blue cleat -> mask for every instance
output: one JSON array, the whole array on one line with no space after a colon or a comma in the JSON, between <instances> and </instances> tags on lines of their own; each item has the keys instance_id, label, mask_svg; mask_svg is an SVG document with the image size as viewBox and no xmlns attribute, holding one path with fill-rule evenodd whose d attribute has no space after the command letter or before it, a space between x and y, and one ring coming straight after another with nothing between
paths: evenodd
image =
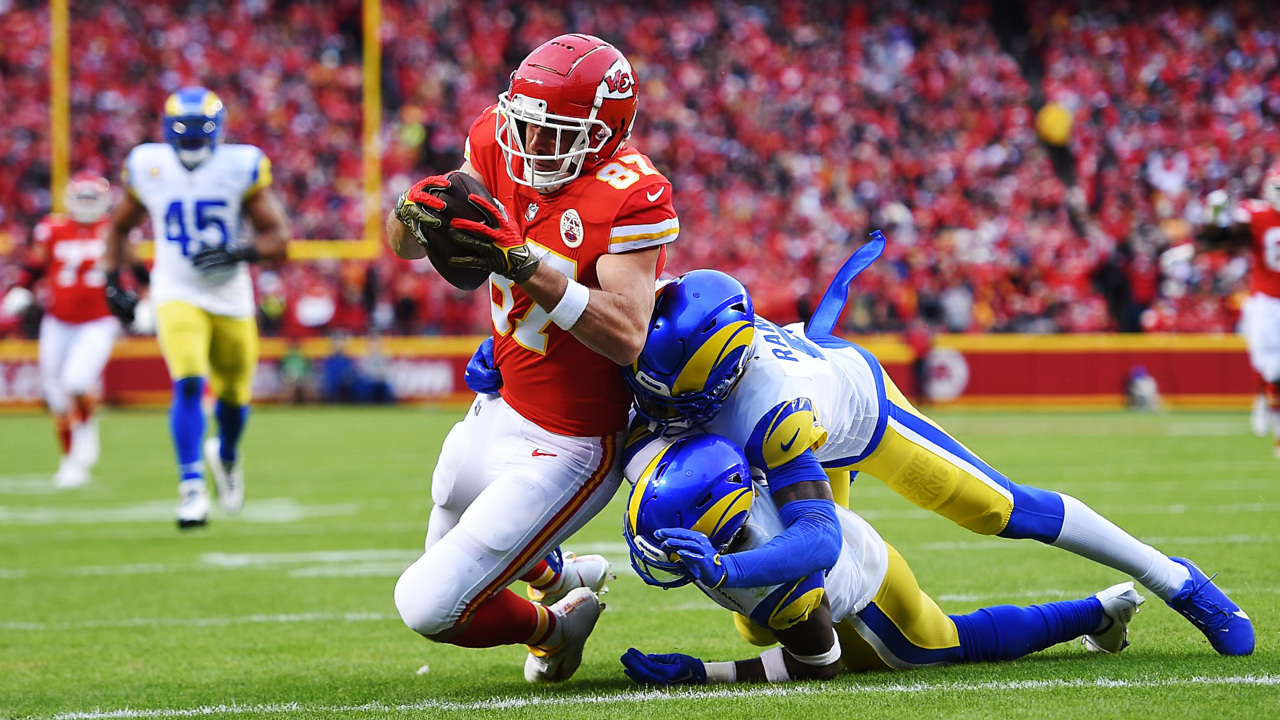
<instances>
[{"instance_id":1,"label":"blue cleat","mask_svg":"<svg viewBox=\"0 0 1280 720\"><path fill-rule=\"evenodd\" d=\"M1187 559L1172 557L1171 560L1185 567L1190 571L1191 577L1182 588L1167 604L1182 615L1203 632L1215 650L1222 655L1238 656L1251 654L1255 646L1255 633L1252 623L1247 614L1220 589L1193 563Z\"/></svg>"}]
</instances>

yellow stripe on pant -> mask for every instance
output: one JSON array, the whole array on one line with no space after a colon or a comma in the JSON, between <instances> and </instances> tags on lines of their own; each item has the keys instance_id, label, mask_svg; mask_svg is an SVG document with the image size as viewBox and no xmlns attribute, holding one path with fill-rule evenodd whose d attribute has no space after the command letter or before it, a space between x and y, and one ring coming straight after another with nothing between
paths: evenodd
<instances>
[{"instance_id":1,"label":"yellow stripe on pant","mask_svg":"<svg viewBox=\"0 0 1280 720\"><path fill-rule=\"evenodd\" d=\"M179 301L168 301L156 307L158 339L171 379L176 380L188 377L208 377L215 397L234 405L249 405L253 379L258 360L258 336L254 318L236 318L212 314L191 304Z\"/></svg>"},{"instance_id":2,"label":"yellow stripe on pant","mask_svg":"<svg viewBox=\"0 0 1280 720\"><path fill-rule=\"evenodd\" d=\"M828 470L829 476L840 470L849 470L874 476L919 507L935 512L976 533L993 536L1005 528L1013 511L1013 497L1004 487L971 464L961 461L929 439L911 431L891 420L887 425L880 443L868 457L846 468ZM939 426L915 409L885 373L884 378L887 400L901 412L911 413L940 434L946 434Z\"/></svg>"}]
</instances>

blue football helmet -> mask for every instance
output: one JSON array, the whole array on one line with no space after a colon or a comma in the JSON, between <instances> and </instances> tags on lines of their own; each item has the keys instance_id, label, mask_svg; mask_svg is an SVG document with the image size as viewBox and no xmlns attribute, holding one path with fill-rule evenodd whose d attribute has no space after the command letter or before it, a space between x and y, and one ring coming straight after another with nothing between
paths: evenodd
<instances>
[{"instance_id":1,"label":"blue football helmet","mask_svg":"<svg viewBox=\"0 0 1280 720\"><path fill-rule=\"evenodd\" d=\"M645 583L666 588L678 587L692 582L693 577L675 554L665 553L654 533L661 529L682 528L702 532L722 555L747 520L754 497L750 470L742 450L727 438L713 434L695 434L677 440L659 453L642 473L631 490L624 519L624 536L629 547L632 566Z\"/></svg>"},{"instance_id":2,"label":"blue football helmet","mask_svg":"<svg viewBox=\"0 0 1280 720\"><path fill-rule=\"evenodd\" d=\"M226 120L225 107L217 95L204 87L185 87L168 96L164 106L163 133L165 141L173 146L183 164L190 169L202 162L210 156L223 134Z\"/></svg>"},{"instance_id":3,"label":"blue football helmet","mask_svg":"<svg viewBox=\"0 0 1280 720\"><path fill-rule=\"evenodd\" d=\"M746 288L734 278L722 272L703 269L684 274L659 291L648 327L646 343L640 355L624 375L635 398L638 414L663 428L673 424L696 426L713 418L741 376L752 351L755 332L753 303Z\"/></svg>"}]
</instances>

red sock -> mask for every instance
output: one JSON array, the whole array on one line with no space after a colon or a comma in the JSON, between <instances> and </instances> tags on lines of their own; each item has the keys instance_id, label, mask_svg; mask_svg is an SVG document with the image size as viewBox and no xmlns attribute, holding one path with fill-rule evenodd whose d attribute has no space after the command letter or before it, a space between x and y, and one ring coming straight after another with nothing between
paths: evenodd
<instances>
[{"instance_id":1,"label":"red sock","mask_svg":"<svg viewBox=\"0 0 1280 720\"><path fill-rule=\"evenodd\" d=\"M560 573L556 572L544 559L539 561L533 568L520 576L520 580L527 582L536 589L543 590L555 584L560 578Z\"/></svg>"},{"instance_id":2,"label":"red sock","mask_svg":"<svg viewBox=\"0 0 1280 720\"><path fill-rule=\"evenodd\" d=\"M446 642L462 647L480 648L516 644L536 645L545 641L555 627L556 617L545 608L521 598L508 588L477 606L466 629Z\"/></svg>"},{"instance_id":3,"label":"red sock","mask_svg":"<svg viewBox=\"0 0 1280 720\"><path fill-rule=\"evenodd\" d=\"M63 455L69 454L71 446L72 419L70 414L57 415L55 419L56 427L56 433Z\"/></svg>"},{"instance_id":4,"label":"red sock","mask_svg":"<svg viewBox=\"0 0 1280 720\"><path fill-rule=\"evenodd\" d=\"M88 421L92 416L96 404L94 398L89 395L83 395L75 398L75 413L74 423L80 424Z\"/></svg>"}]
</instances>

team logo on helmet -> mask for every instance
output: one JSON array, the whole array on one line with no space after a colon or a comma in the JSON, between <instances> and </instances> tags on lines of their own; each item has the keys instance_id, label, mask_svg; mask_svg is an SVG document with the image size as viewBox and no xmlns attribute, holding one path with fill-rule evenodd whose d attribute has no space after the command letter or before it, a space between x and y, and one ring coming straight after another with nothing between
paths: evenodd
<instances>
[{"instance_id":1,"label":"team logo on helmet","mask_svg":"<svg viewBox=\"0 0 1280 720\"><path fill-rule=\"evenodd\" d=\"M560 234L565 245L569 248L576 248L580 246L584 239L584 231L583 224L579 215L575 209L569 209L562 214L560 221Z\"/></svg>"},{"instance_id":2,"label":"team logo on helmet","mask_svg":"<svg viewBox=\"0 0 1280 720\"><path fill-rule=\"evenodd\" d=\"M643 371L636 371L634 377L637 383L654 393L664 397L671 397L671 391L667 386L659 381L654 379Z\"/></svg>"},{"instance_id":3,"label":"team logo on helmet","mask_svg":"<svg viewBox=\"0 0 1280 720\"><path fill-rule=\"evenodd\" d=\"M619 57L606 72L602 81L602 98L613 99L625 99L635 96L635 77L629 62L623 57Z\"/></svg>"}]
</instances>

